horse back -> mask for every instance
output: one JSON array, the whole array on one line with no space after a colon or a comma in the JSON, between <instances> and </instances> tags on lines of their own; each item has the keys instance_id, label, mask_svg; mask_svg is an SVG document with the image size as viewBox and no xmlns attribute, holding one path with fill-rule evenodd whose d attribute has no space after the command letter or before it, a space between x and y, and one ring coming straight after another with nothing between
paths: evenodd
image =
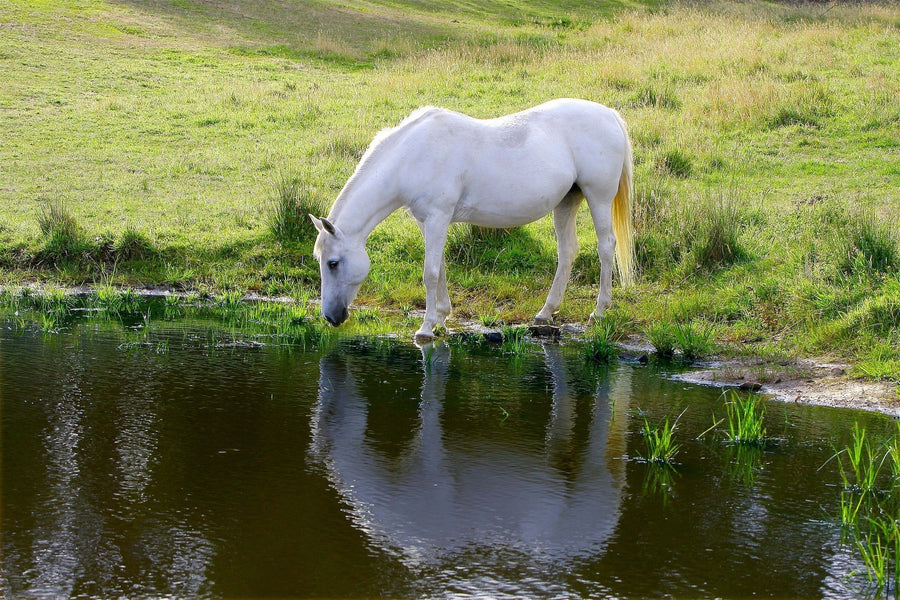
<instances>
[{"instance_id":1,"label":"horse back","mask_svg":"<svg viewBox=\"0 0 900 600\"><path fill-rule=\"evenodd\" d=\"M499 227L520 225L538 219L552 210L580 180L619 177L626 143L615 112L599 104L581 100L555 100L521 112L493 119L481 120L448 110L434 109L418 114L398 147L403 157L401 164L410 209L417 218L431 207L424 206L437 197L452 214L452 220Z\"/></svg>"}]
</instances>

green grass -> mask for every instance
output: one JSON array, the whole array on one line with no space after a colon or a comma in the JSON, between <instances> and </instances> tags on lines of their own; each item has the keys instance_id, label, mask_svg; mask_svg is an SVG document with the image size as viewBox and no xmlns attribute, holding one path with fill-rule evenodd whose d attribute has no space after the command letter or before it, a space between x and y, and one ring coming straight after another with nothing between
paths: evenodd
<instances>
[{"instance_id":1,"label":"green grass","mask_svg":"<svg viewBox=\"0 0 900 600\"><path fill-rule=\"evenodd\" d=\"M762 446L767 442L767 434L765 424L765 405L763 400L756 396L743 396L733 391L728 394L728 398L725 404L726 417L723 432L728 443L741 445Z\"/></svg>"},{"instance_id":2,"label":"green grass","mask_svg":"<svg viewBox=\"0 0 900 600\"><path fill-rule=\"evenodd\" d=\"M900 496L897 491L900 480L900 425L890 439L883 441L874 440L855 422L850 443L834 455L843 485L840 498L840 517L842 528L842 541L850 546L864 566L868 582L867 597L896 597L900 587ZM890 469L890 479L883 473Z\"/></svg>"},{"instance_id":3,"label":"green grass","mask_svg":"<svg viewBox=\"0 0 900 600\"><path fill-rule=\"evenodd\" d=\"M645 336L653 347L658 358L665 360L670 359L674 356L675 346L675 332L674 327L671 323L665 322L652 322L644 331Z\"/></svg>"},{"instance_id":4,"label":"green grass","mask_svg":"<svg viewBox=\"0 0 900 600\"><path fill-rule=\"evenodd\" d=\"M673 420L667 417L655 426L651 426L649 422L645 416L641 431L645 446L645 451L641 458L653 464L673 465L680 448L680 444L676 443L674 437L677 430L679 421L683 413Z\"/></svg>"},{"instance_id":5,"label":"green grass","mask_svg":"<svg viewBox=\"0 0 900 600\"><path fill-rule=\"evenodd\" d=\"M900 247L897 218L900 45L896 44L900 8L890 3L838 3L825 12L816 4L751 2L680 3L632 2L390 2L330 1L288 4L262 1L48 2L13 0L0 6L0 63L4 84L0 89L0 207L0 279L7 284L161 286L215 296L230 292L291 296L315 293L319 278L303 216L311 199L327 204L336 196L374 134L424 104L441 105L482 117L501 115L562 95L594 99L621 110L634 140L638 284L614 291L614 304L640 331L659 321L710 331L710 350L728 353L830 354L854 360L859 375L900 381ZM543 304L555 267L555 243L550 218L524 227L490 234L457 227L448 244L448 281L457 316L472 319L495 313L506 324L530 320ZM359 304L377 311L423 308L421 236L406 214L396 213L375 230L369 244L373 270L360 292ZM599 268L590 218L584 209L577 218L580 252L558 320L583 323L594 306Z\"/></svg>"}]
</instances>

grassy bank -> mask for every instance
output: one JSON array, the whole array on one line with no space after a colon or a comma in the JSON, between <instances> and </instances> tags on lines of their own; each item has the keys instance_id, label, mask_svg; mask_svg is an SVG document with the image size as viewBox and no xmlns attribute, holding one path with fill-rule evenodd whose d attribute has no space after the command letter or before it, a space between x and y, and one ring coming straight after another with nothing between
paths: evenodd
<instances>
[{"instance_id":1,"label":"grassy bank","mask_svg":"<svg viewBox=\"0 0 900 600\"><path fill-rule=\"evenodd\" d=\"M657 3L515 2L498 3L356 2L119 1L49 2L13 0L0 7L0 130L0 277L9 287L37 281L57 285L158 285L216 295L247 292L305 297L317 294L318 276L304 224L292 222L292 200L332 201L373 135L425 103L487 117L511 112L560 96L586 97L620 109L635 143L638 285L615 293L616 322L634 331L688 328L709 333L723 352L780 358L828 353L852 359L859 374L900 380L900 248L897 219L900 182L900 7L888 4ZM527 227L490 236L461 227L452 232L448 248L450 289L457 316L519 322L538 312L553 275L556 249L549 218ZM423 306L421 238L411 219L396 213L374 232L369 243L373 269L358 302L369 309L397 309L398 315ZM592 309L598 268L588 214L579 215L580 256L559 319L581 322Z\"/></svg>"}]
</instances>

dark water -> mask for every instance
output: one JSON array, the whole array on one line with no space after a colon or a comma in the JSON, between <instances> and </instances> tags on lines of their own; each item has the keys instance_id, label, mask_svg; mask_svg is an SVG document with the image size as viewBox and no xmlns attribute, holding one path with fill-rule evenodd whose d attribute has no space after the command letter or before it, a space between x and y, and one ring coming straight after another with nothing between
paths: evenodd
<instances>
[{"instance_id":1,"label":"dark water","mask_svg":"<svg viewBox=\"0 0 900 600\"><path fill-rule=\"evenodd\" d=\"M7 598L123 597L328 598L405 597L702 598L854 598L859 591L858 562L839 539L837 469L825 463L858 419L878 436L894 426L882 416L770 403L766 426L779 441L765 450L738 451L714 435L693 439L724 413L720 391L672 381L657 369L621 363L602 368L586 363L574 345L536 346L522 357L494 348L437 347L422 351L407 343L378 340L341 342L322 354L275 346L221 346L201 328L159 331L148 341L124 344L121 334L86 325L58 335L6 327L0 334L0 398L2 402L2 565L0 587ZM637 460L643 449L640 410L653 422L686 409L677 437L682 446L674 474Z\"/></svg>"}]
</instances>

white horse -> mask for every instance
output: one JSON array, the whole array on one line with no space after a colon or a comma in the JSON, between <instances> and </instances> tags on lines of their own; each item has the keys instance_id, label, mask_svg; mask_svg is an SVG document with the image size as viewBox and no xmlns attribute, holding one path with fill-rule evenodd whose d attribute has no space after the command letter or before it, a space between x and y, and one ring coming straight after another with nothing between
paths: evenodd
<instances>
[{"instance_id":1,"label":"white horse","mask_svg":"<svg viewBox=\"0 0 900 600\"><path fill-rule=\"evenodd\" d=\"M591 318L599 318L611 301L612 264L615 256L622 284L633 281L633 248L631 210L632 150L624 121L616 111L588 100L557 99L522 112L490 120L478 120L453 111L431 107L420 108L395 127L377 134L325 219L309 215L319 232L313 252L320 264L322 315L335 327L348 319L348 309L371 267L364 243L374 228L397 209L404 208L416 219L425 241L424 283L426 290L426 313L415 339L425 341L432 338L435 325L442 324L451 311L443 256L450 223L465 222L487 227L509 228L535 221L552 211L558 246L558 266L545 304L536 317L536 322L549 322L561 303L577 252L576 214L582 198L588 202L596 234L601 269L599 295Z\"/></svg>"}]
</instances>

